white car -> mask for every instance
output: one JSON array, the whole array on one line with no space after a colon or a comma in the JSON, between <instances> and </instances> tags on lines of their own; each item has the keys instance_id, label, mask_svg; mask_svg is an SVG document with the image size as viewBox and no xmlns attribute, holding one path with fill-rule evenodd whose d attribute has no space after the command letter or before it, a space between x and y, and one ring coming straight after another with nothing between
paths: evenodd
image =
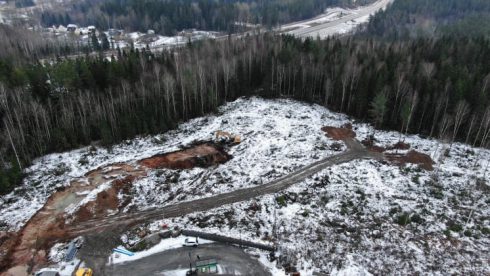
<instances>
[{"instance_id":1,"label":"white car","mask_svg":"<svg viewBox=\"0 0 490 276\"><path fill-rule=\"evenodd\" d=\"M186 237L184 241L183 246L192 247L197 247L199 244L198 238L196 237Z\"/></svg>"}]
</instances>

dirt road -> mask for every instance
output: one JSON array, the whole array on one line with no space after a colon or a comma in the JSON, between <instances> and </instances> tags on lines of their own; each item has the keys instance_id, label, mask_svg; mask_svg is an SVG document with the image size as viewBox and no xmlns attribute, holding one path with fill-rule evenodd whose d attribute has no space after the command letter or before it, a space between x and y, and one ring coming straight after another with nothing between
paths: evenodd
<instances>
[{"instance_id":1,"label":"dirt road","mask_svg":"<svg viewBox=\"0 0 490 276\"><path fill-rule=\"evenodd\" d=\"M127 214L116 215L102 219L96 219L83 222L69 229L69 233L73 236L82 235L86 235L86 242L80 253L82 259L99 274L105 275L107 258L111 253L113 248L119 245L119 236L126 230L136 225L143 223L165 218L178 217L191 213L205 211L225 205L248 200L267 194L272 194L288 188L292 185L302 181L328 167L358 159L383 159L382 154L369 151L358 141L354 139L345 139L348 150L340 154L323 159L306 166L288 175L284 176L265 185L237 190L232 192L221 194L215 196L194 200L160 208L151 209Z\"/></svg>"},{"instance_id":2,"label":"dirt road","mask_svg":"<svg viewBox=\"0 0 490 276\"><path fill-rule=\"evenodd\" d=\"M345 141L349 149L343 153L323 159L302 168L288 175L282 177L267 184L259 186L242 189L206 198L198 199L160 208L156 208L132 213L116 215L102 219L89 220L75 226L68 231L73 234L82 235L102 231L106 228L125 228L146 222L159 219L182 216L191 213L205 211L225 205L252 199L259 196L275 193L285 189L296 183L300 182L328 167L358 159L369 158L381 159L382 155L368 151L356 140L350 139Z\"/></svg>"}]
</instances>

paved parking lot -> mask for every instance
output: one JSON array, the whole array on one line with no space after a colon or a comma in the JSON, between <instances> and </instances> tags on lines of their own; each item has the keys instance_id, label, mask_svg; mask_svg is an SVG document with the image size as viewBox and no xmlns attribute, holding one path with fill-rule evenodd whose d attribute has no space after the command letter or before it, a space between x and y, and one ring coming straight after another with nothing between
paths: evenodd
<instances>
[{"instance_id":1,"label":"paved parking lot","mask_svg":"<svg viewBox=\"0 0 490 276\"><path fill-rule=\"evenodd\" d=\"M127 276L142 275L175 275L176 270L184 270L189 268L189 252L191 256L193 267L198 259L198 255L201 260L211 258L216 259L222 273L219 275L271 275L268 271L259 261L243 251L241 248L235 246L217 243L205 244L195 248L191 247L184 247L165 251L137 260L133 261L106 267L105 272L109 275Z\"/></svg>"}]
</instances>

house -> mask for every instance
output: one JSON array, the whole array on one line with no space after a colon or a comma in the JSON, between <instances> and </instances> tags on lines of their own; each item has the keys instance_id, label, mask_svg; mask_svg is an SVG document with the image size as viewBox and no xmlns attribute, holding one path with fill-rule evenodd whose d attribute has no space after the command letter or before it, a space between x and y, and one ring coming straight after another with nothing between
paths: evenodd
<instances>
[{"instance_id":1,"label":"house","mask_svg":"<svg viewBox=\"0 0 490 276\"><path fill-rule=\"evenodd\" d=\"M72 32L72 33L76 31L78 27L77 25L73 24L68 24L67 26L67 30L68 32Z\"/></svg>"},{"instance_id":2,"label":"house","mask_svg":"<svg viewBox=\"0 0 490 276\"><path fill-rule=\"evenodd\" d=\"M87 30L88 28L88 34L95 34L96 32L96 27L94 26L88 26Z\"/></svg>"}]
</instances>

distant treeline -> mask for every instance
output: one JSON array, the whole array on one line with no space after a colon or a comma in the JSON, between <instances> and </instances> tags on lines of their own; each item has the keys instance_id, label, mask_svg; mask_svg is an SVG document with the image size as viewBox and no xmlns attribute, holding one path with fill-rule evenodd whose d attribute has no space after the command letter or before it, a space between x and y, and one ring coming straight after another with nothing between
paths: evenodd
<instances>
[{"instance_id":1,"label":"distant treeline","mask_svg":"<svg viewBox=\"0 0 490 276\"><path fill-rule=\"evenodd\" d=\"M99 29L117 28L135 31L145 31L152 29L161 34L171 35L184 29L195 28L199 29L229 32L234 32L242 28L235 22L258 23L268 26L273 26L282 23L309 18L321 13L329 6L350 6L366 4L375 0L290 0L286 1L280 0L175 0L86 0L78 2L60 11L50 10L44 10L40 16L42 24L46 26L74 23L82 25L96 25Z\"/></svg>"},{"instance_id":2,"label":"distant treeline","mask_svg":"<svg viewBox=\"0 0 490 276\"><path fill-rule=\"evenodd\" d=\"M395 0L386 10L379 13L372 19L368 25L367 30L368 35L392 39L408 39L423 36L447 35L449 34L463 36L477 36L481 35L490 37L490 1L486 0Z\"/></svg>"},{"instance_id":3,"label":"distant treeline","mask_svg":"<svg viewBox=\"0 0 490 276\"><path fill-rule=\"evenodd\" d=\"M7 60L13 64L17 64L26 62L30 63L36 61L40 58L50 56L61 56L75 51L76 50L73 44L66 42L65 44L55 40L49 40L43 37L38 33L20 28L0 23L0 63L5 63ZM2 71L0 71L0 79L2 75L4 75Z\"/></svg>"},{"instance_id":4,"label":"distant treeline","mask_svg":"<svg viewBox=\"0 0 490 276\"><path fill-rule=\"evenodd\" d=\"M490 133L490 40L483 38L460 38L454 37L422 38L411 41L391 42L359 38L330 39L323 41L295 39L289 36L262 35L234 40L197 42L183 48L159 54L135 50L121 52L110 60L88 57L62 61L49 65L38 64L15 66L5 61L0 64L0 71L4 72L0 80L0 166L0 188L4 193L11 187L19 174L19 165L26 164L35 157L51 152L67 150L99 140L108 145L142 134L161 133L176 126L179 122L214 111L220 105L241 96L257 95L270 98L287 97L323 105L333 110L343 112L362 120L370 120L379 127L461 141L478 146L487 146Z\"/></svg>"}]
</instances>

